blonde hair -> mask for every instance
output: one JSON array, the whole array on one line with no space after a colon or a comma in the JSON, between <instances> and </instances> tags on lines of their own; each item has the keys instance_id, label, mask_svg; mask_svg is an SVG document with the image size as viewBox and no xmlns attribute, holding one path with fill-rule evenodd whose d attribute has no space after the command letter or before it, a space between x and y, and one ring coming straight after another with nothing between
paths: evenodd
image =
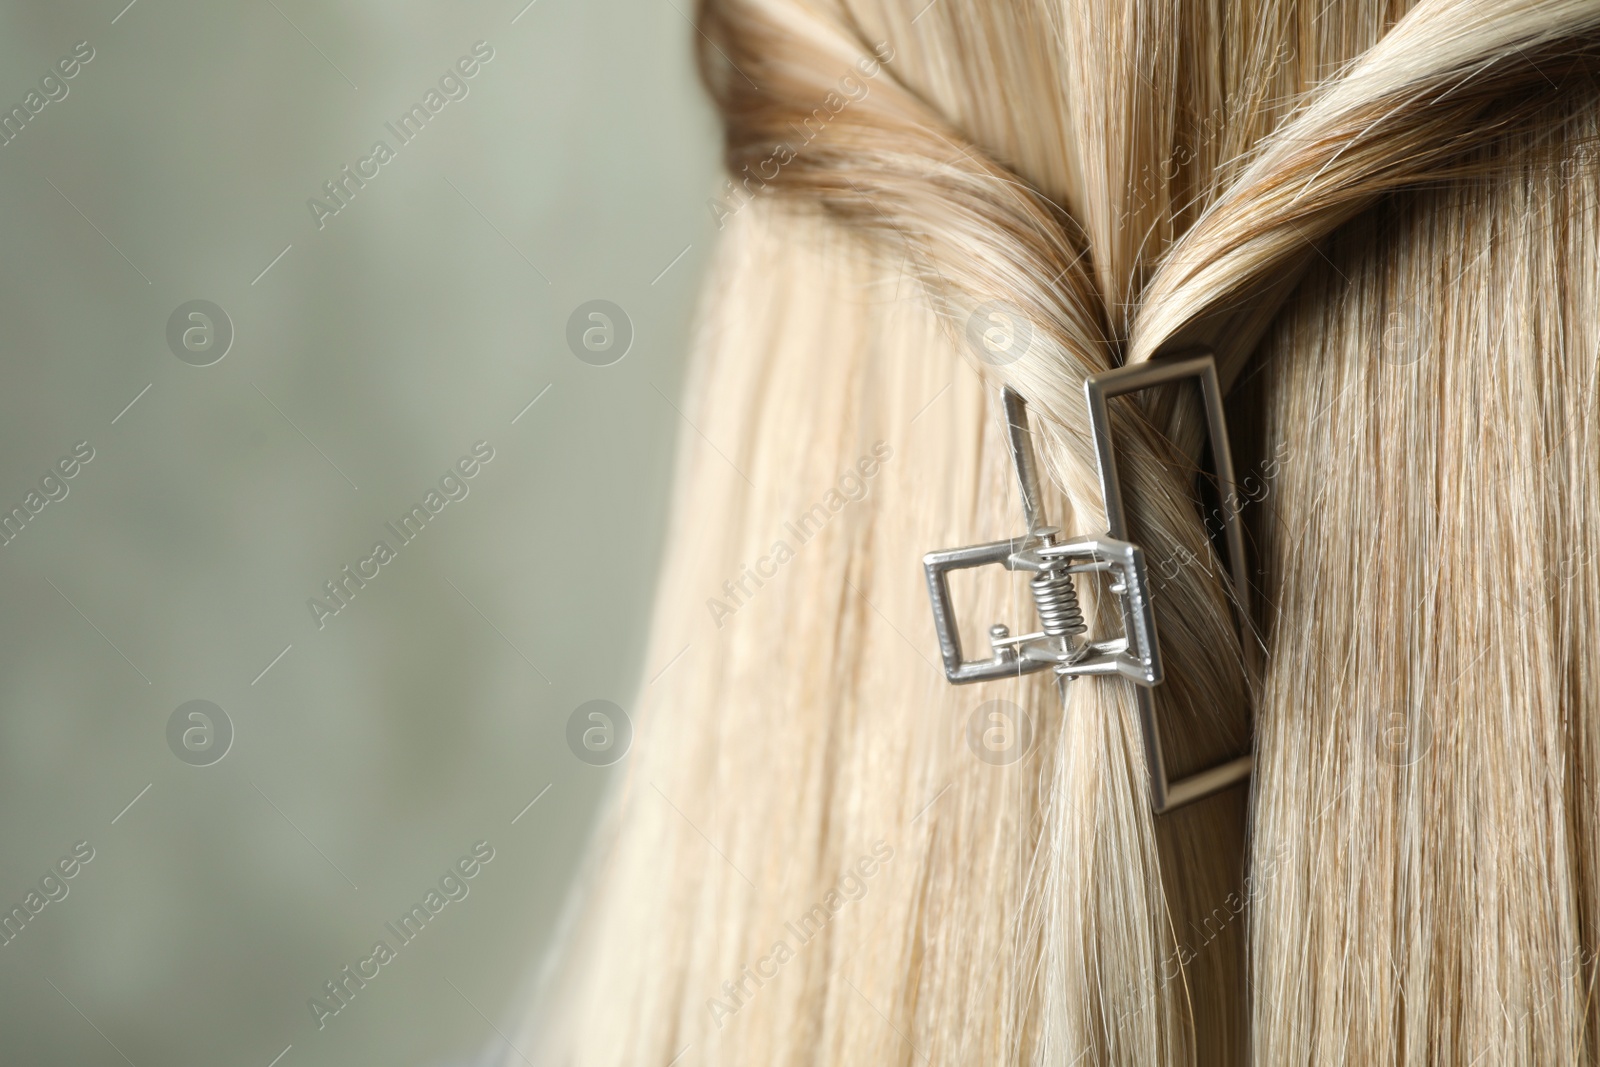
<instances>
[{"instance_id":1,"label":"blonde hair","mask_svg":"<svg viewBox=\"0 0 1600 1067\"><path fill-rule=\"evenodd\" d=\"M700 318L668 549L647 662L668 666L641 688L636 738L578 891L577 914L527 1037L554 1062L590 1065L981 1063L1588 1062L1594 1059L1600 720L1593 711L1600 587L1590 560L1600 516L1592 403L1600 338L1600 170L1594 162L1600 5L1563 0L1047 3L1042 0L703 0L697 34L706 82L726 125L729 181L709 207L724 231ZM1132 531L1162 578L1155 604L1168 681L1156 691L1164 747L1175 777L1255 748L1252 782L1154 817L1132 695L1119 679L1023 679L952 688L939 671L919 557L930 549L1012 536L1021 522L995 395L1002 381L1026 395L1042 431L1050 515L1071 533L1104 528L1082 390L1086 375L1197 343L1213 348L1227 384L1257 555L1261 670L1251 670L1194 486L1200 437L1194 409L1172 396L1117 404L1118 445ZM965 628L1026 616L1015 587L975 577L959 587ZM968 342L998 308L1015 331L1003 351ZM1109 603L1084 589L1092 627L1114 626ZM982 744L995 722L1017 731L998 755Z\"/></svg>"}]
</instances>

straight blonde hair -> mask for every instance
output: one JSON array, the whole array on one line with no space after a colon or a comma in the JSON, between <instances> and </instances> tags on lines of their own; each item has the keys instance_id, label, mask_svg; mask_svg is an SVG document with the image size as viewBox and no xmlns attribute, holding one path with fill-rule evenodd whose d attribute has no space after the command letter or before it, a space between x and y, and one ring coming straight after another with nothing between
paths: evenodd
<instances>
[{"instance_id":1,"label":"straight blonde hair","mask_svg":"<svg viewBox=\"0 0 1600 1067\"><path fill-rule=\"evenodd\" d=\"M563 1064L1585 1063L1595 1061L1600 717L1597 712L1600 510L1593 404L1600 339L1600 170L1596 163L1600 4L1570 0L1210 0L912 0L702 0L695 43L726 132L728 181L707 206L723 230L696 337L674 507L648 662L672 665L641 688L636 737L577 893L574 919L520 1046ZM1155 604L1168 681L1155 692L1164 748L1176 777L1253 749L1251 782L1154 817L1132 694L1122 680L1025 678L953 688L940 672L919 559L926 550L1011 536L1021 521L996 396L1002 382L1026 395L1042 434L1049 514L1071 533L1104 528L1082 386L1088 374L1198 344L1214 350L1230 399L1263 608L1242 640L1195 486L1199 437L1194 408L1171 397L1119 404L1114 418L1132 532L1160 578ZM976 577L958 587L964 629L1027 617L1015 587ZM1091 626L1114 627L1111 604L1084 589ZM978 343L1003 320L1004 344Z\"/></svg>"}]
</instances>

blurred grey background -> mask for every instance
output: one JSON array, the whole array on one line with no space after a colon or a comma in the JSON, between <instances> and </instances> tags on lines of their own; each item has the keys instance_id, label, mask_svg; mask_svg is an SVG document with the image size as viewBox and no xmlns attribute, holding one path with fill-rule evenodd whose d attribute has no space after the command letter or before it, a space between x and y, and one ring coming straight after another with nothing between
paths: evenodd
<instances>
[{"instance_id":1,"label":"blurred grey background","mask_svg":"<svg viewBox=\"0 0 1600 1067\"><path fill-rule=\"evenodd\" d=\"M667 666L640 662L680 415L675 410L696 282L711 245L716 129L693 76L687 0L244 0L27 0L0 10L0 229L5 246L0 287L0 513L11 516L0 550L0 913L0 1063L39 1065L465 1064L513 1032L529 975L549 943L609 774L573 754L568 721L589 700L626 705L637 683ZM445 883L452 894L408 944L389 929L485 840L494 859ZM309 1006L346 968L378 967L335 1016ZM390 530L415 504L438 510L409 544ZM379 940L400 948L389 963L364 965ZM350 595L341 607L323 587L337 580ZM464 458L474 476L444 478Z\"/></svg>"}]
</instances>

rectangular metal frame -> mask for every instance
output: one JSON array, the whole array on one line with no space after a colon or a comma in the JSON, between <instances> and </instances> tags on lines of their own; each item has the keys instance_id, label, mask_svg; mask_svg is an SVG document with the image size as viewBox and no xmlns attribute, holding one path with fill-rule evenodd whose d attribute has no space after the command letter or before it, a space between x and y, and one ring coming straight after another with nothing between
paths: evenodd
<instances>
[{"instance_id":1,"label":"rectangular metal frame","mask_svg":"<svg viewBox=\"0 0 1600 1067\"><path fill-rule=\"evenodd\" d=\"M1235 477L1219 380L1213 354L1204 351L1191 356L1160 358L1091 375L1085 385L1109 536L1120 539L1128 536L1108 405L1111 398L1190 378L1199 378L1211 449L1224 515L1224 532L1236 611L1242 637L1247 641L1251 616L1244 541ZM1153 694L1141 686L1136 691L1154 810L1159 815L1218 792L1251 775L1254 755L1248 754L1212 767L1175 782L1169 781L1156 722Z\"/></svg>"}]
</instances>

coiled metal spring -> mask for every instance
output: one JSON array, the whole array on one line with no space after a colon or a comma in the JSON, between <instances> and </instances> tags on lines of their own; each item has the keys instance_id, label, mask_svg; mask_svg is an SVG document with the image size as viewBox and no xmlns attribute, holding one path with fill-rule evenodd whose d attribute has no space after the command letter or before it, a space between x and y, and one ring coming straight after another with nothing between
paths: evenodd
<instances>
[{"instance_id":1,"label":"coiled metal spring","mask_svg":"<svg viewBox=\"0 0 1600 1067\"><path fill-rule=\"evenodd\" d=\"M1074 582L1071 574L1062 569L1043 572L1031 580L1030 584L1044 633L1052 637L1065 637L1085 633L1086 625L1079 604Z\"/></svg>"}]
</instances>

